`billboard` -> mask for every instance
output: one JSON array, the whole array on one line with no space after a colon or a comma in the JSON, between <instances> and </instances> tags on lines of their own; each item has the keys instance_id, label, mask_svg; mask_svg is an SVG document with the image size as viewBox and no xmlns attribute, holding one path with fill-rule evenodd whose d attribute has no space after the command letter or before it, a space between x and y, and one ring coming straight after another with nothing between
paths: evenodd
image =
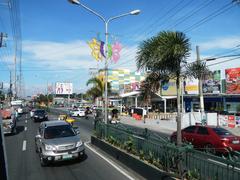
<instances>
[{"instance_id":1,"label":"billboard","mask_svg":"<svg viewBox=\"0 0 240 180\"><path fill-rule=\"evenodd\" d=\"M56 83L56 87L55 91L56 89L56 94L62 95L67 94L72 94L73 92L73 87L72 83L63 83L58 82Z\"/></svg>"},{"instance_id":2,"label":"billboard","mask_svg":"<svg viewBox=\"0 0 240 180\"><path fill-rule=\"evenodd\" d=\"M226 94L240 94L240 68L230 68L232 69L227 69L225 70L226 82Z\"/></svg>"},{"instance_id":3,"label":"billboard","mask_svg":"<svg viewBox=\"0 0 240 180\"><path fill-rule=\"evenodd\" d=\"M213 71L211 76L206 80L204 80L202 85L203 87L203 93L211 93L216 94L221 93L221 71L219 70L215 70L217 71Z\"/></svg>"},{"instance_id":4,"label":"billboard","mask_svg":"<svg viewBox=\"0 0 240 180\"><path fill-rule=\"evenodd\" d=\"M196 79L185 79L183 83L184 89L184 94L198 94L199 91L198 86L198 80Z\"/></svg>"}]
</instances>

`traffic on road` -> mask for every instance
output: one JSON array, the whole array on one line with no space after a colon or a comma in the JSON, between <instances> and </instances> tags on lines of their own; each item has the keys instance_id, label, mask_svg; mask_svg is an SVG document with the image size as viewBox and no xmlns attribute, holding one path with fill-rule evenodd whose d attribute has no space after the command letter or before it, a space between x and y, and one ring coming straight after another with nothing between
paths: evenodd
<instances>
[{"instance_id":1,"label":"traffic on road","mask_svg":"<svg viewBox=\"0 0 240 180\"><path fill-rule=\"evenodd\" d=\"M19 180L33 179L40 180L47 178L59 180L63 179L120 179L133 179L141 177L133 172L132 174L126 173L129 170L122 170L123 168L112 160L105 154L103 154L90 145L90 136L93 131L93 118L86 119L84 118L78 118L74 124L74 127L65 121L57 120L59 115L48 114L48 120L40 122L34 122L34 119L30 118L30 114L27 113L20 116L17 121L16 132L15 134L6 134L5 137L7 160L9 179L12 180L18 179ZM128 174L127 176L123 174Z\"/></svg>"}]
</instances>

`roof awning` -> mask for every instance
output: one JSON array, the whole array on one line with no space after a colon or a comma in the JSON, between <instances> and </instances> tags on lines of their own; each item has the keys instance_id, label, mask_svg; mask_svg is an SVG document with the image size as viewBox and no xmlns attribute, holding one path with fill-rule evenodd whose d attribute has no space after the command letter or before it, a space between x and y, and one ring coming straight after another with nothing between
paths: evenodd
<instances>
[{"instance_id":1,"label":"roof awning","mask_svg":"<svg viewBox=\"0 0 240 180\"><path fill-rule=\"evenodd\" d=\"M178 97L176 96L162 96L156 93L155 93L153 97L152 96L152 101L156 101L154 102L159 101L160 101L172 99L176 99Z\"/></svg>"},{"instance_id":2,"label":"roof awning","mask_svg":"<svg viewBox=\"0 0 240 180\"><path fill-rule=\"evenodd\" d=\"M141 94L141 92L139 91L134 91L132 92L121 94L120 93L120 97L123 97L121 98L126 97L135 96Z\"/></svg>"}]
</instances>

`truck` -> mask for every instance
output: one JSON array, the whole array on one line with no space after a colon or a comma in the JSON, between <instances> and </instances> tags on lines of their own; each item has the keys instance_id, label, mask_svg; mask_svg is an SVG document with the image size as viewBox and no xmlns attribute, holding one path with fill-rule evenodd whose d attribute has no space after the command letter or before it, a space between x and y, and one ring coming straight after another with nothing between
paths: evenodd
<instances>
[{"instance_id":1,"label":"truck","mask_svg":"<svg viewBox=\"0 0 240 180\"><path fill-rule=\"evenodd\" d=\"M16 134L17 131L16 126L16 118L15 114L10 110L12 109L2 109L4 110L0 110L0 116L2 117L2 121L3 133L6 134Z\"/></svg>"}]
</instances>

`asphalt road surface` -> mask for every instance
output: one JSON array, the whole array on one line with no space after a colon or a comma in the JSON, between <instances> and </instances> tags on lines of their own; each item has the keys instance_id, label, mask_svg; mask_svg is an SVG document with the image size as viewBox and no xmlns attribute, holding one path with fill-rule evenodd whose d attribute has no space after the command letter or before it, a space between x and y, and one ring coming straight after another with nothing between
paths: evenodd
<instances>
[{"instance_id":1,"label":"asphalt road surface","mask_svg":"<svg viewBox=\"0 0 240 180\"><path fill-rule=\"evenodd\" d=\"M80 134L82 138L86 145L86 157L81 161L71 161L63 162L51 165L48 167L41 167L39 157L35 150L34 138L40 123L34 123L30 118L29 114L23 114L17 123L17 135L6 135L5 138L9 176L10 180L80 180L114 180L137 179L143 179L142 177L128 169L124 165L117 162L113 159L103 152L96 148L91 146L88 142L90 141L90 136L92 133L93 125L92 123L93 121L90 117L87 121L85 118L78 118L75 125L79 126L80 130ZM53 115L49 115L49 121L57 118Z\"/></svg>"}]
</instances>

